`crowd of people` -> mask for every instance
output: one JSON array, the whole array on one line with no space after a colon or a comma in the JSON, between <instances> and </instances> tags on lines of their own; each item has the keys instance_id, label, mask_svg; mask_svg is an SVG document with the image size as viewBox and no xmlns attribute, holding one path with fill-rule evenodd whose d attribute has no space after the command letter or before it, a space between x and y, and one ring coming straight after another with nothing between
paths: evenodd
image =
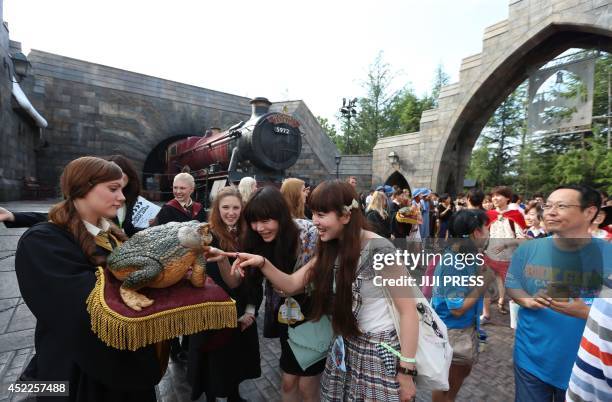
<instances>
[{"instance_id":1,"label":"crowd of people","mask_svg":"<svg viewBox=\"0 0 612 402\"><path fill-rule=\"evenodd\" d=\"M0 207L0 219L9 227L31 227L20 239L16 254L15 268L22 297L36 318L35 353L21 380L70 381L70 401L155 401L154 387L165 373L168 356L185 367L193 401L205 394L208 401L240 401L239 383L262 375L257 316L263 313L263 337L279 338L282 401L412 401L416 396L419 371L416 351L423 339L419 330L419 315L427 302L447 328L448 343L454 348L445 390L432 390L432 401L454 401L478 357L483 325L489 323L491 299L501 314L507 314L507 296L519 306L514 352L515 400L520 401L579 401L612 400L612 308L611 199L586 185L562 185L547 196L536 194L525 204L509 187L497 186L487 194L476 188L454 197L422 188L411 190L384 185L358 196L356 179L324 181L313 188L298 178L286 178L279 189L273 185L259 186L253 178L244 178L238 186L226 186L215 195L210 212L194 199L195 179L186 172L173 178L173 199L165 204L151 225L195 220L209 223L214 239L206 253L208 276L236 301L236 329L205 331L130 351L112 349L92 333L85 302L96 281L96 266L104 266L109 253L143 228L133 227L132 209L140 191L138 176L130 161L121 156L77 158L66 166L60 180L63 199L46 214L12 212ZM459 280L443 286L443 280L432 280L431 301L417 303L422 291L408 285L393 285L410 272L396 261L379 270L374 263L377 255L393 255L415 243L425 246L430 239L442 250L440 259L418 268L433 278L482 277L478 284ZM484 264L457 265L455 256L482 253ZM380 276L386 280L381 287L375 279Z\"/></svg>"},{"instance_id":2,"label":"crowd of people","mask_svg":"<svg viewBox=\"0 0 612 402\"><path fill-rule=\"evenodd\" d=\"M494 187L487 195L480 189L472 189L454 199L448 194L439 195L427 189L416 189L411 196L408 190L383 185L360 197L368 220L378 235L392 239L399 237L393 229L403 220L400 208L408 209L416 222L410 230L413 240L425 241L428 236L433 239L470 238L472 247L482 251L487 269L484 283L477 287L453 286L433 286L432 305L449 329L449 339L454 351L449 377L449 391L433 393L433 401L454 400L477 357L479 338L487 334L479 327L491 321L491 297L488 290L496 291L494 299L500 314L507 314L506 301L520 305L515 341L515 380L517 401L612 400L611 337L602 335L601 328L611 330L609 288L611 284L612 198L588 186L559 186L545 201L544 194L537 193L525 203L507 186ZM462 269L439 262L428 274L440 277L476 275L476 267ZM600 320L594 330L594 325L584 326L591 307L596 313L588 320ZM445 253L455 253L457 247L448 242L443 247ZM572 287L569 278L580 278L582 285ZM554 296L555 285L565 291L560 298ZM589 344L590 355L582 347L577 358L578 345ZM600 295L592 288L604 288ZM388 200L394 204L385 210ZM507 301L506 289L511 297Z\"/></svg>"}]
</instances>

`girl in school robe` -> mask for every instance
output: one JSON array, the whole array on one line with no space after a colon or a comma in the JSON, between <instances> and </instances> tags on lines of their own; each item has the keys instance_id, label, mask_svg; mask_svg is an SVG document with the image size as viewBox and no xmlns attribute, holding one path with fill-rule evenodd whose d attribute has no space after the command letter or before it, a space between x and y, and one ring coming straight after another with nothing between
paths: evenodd
<instances>
[{"instance_id":1,"label":"girl in school robe","mask_svg":"<svg viewBox=\"0 0 612 402\"><path fill-rule=\"evenodd\" d=\"M39 223L28 230L20 239L16 253L15 268L21 295L37 320L35 342L37 357L36 381L69 381L69 396L61 399L73 401L156 401L155 386L163 376L167 361L167 355L162 344L148 346L134 351L121 351L107 346L92 332L86 301L96 282L96 266L105 264L106 255L126 237L107 220L113 217L124 199L121 190L121 169L113 163L92 157L83 157L69 163L62 174L61 185L65 199L50 211L51 222Z\"/></svg>"}]
</instances>

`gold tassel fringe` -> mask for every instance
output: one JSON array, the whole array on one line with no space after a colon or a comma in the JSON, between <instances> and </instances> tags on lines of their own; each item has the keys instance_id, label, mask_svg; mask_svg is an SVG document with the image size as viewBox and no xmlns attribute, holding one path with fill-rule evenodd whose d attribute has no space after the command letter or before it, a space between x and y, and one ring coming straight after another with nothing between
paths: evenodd
<instances>
[{"instance_id":1,"label":"gold tassel fringe","mask_svg":"<svg viewBox=\"0 0 612 402\"><path fill-rule=\"evenodd\" d=\"M90 315L92 331L107 345L117 349L134 351L139 348L181 335L188 335L207 330L237 327L237 315L235 301L231 299L224 302L207 302L194 305L184 306L143 317L130 318L118 314L109 307L104 299L105 278L103 269L99 267L96 273L97 279L95 287L87 298L87 310Z\"/></svg>"}]
</instances>

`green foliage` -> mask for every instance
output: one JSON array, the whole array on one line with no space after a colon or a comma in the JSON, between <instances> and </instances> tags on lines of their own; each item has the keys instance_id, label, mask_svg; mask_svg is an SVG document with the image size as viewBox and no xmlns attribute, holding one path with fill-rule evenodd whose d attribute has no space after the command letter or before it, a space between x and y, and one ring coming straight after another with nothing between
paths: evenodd
<instances>
[{"instance_id":1,"label":"green foliage","mask_svg":"<svg viewBox=\"0 0 612 402\"><path fill-rule=\"evenodd\" d=\"M351 128L346 127L350 135L355 141L351 140L347 151L350 153L364 153L371 152L378 139L384 137L393 133L391 121L392 123L395 119L392 115L393 109L393 105L397 100L397 94L390 90L390 85L393 78L393 74L388 64L383 59L383 55L381 51L377 56L369 68L367 80L363 84L367 96L360 98L358 102L359 106L359 113L355 119Z\"/></svg>"},{"instance_id":2,"label":"green foliage","mask_svg":"<svg viewBox=\"0 0 612 402\"><path fill-rule=\"evenodd\" d=\"M612 54L606 53L602 53L600 57L597 60L595 65L594 88L593 111L593 116L602 116L607 115L608 107L608 84L610 77L609 75L612 70ZM603 122L601 119L596 122Z\"/></svg>"},{"instance_id":3,"label":"green foliage","mask_svg":"<svg viewBox=\"0 0 612 402\"><path fill-rule=\"evenodd\" d=\"M425 96L420 98L415 94L411 88L404 88L398 95L396 100L392 106L392 111L391 115L396 119L393 123L391 131L395 134L407 133L419 131L420 127L420 121L423 111L433 108L433 103L432 98Z\"/></svg>"},{"instance_id":4,"label":"green foliage","mask_svg":"<svg viewBox=\"0 0 612 402\"><path fill-rule=\"evenodd\" d=\"M344 151L345 142L343 136L338 133L334 124L330 123L328 119L320 116L316 116L316 118L323 130L336 146L342 154Z\"/></svg>"},{"instance_id":5,"label":"green foliage","mask_svg":"<svg viewBox=\"0 0 612 402\"><path fill-rule=\"evenodd\" d=\"M482 190L486 187L494 185L493 173L495 170L496 166L493 152L489 149L490 145L486 139L483 139L480 143L478 147L474 148L471 158L471 162L466 173L466 176L476 180Z\"/></svg>"},{"instance_id":6,"label":"green foliage","mask_svg":"<svg viewBox=\"0 0 612 402\"><path fill-rule=\"evenodd\" d=\"M449 83L450 77L444 70L443 66L440 62L437 67L435 72L433 85L431 98L432 100L433 106L437 106L437 102L441 88Z\"/></svg>"},{"instance_id":7,"label":"green foliage","mask_svg":"<svg viewBox=\"0 0 612 402\"><path fill-rule=\"evenodd\" d=\"M527 99L526 86L524 82L507 98L494 113L484 130L473 151L466 177L476 179L483 190L498 185L510 185L519 194L530 196L535 192L549 192L561 183L584 183L612 194L612 150L607 149L607 121L602 119L593 121L591 133L557 134L531 138L526 133L525 103ZM612 67L612 57L604 52L596 61L593 112L594 116L606 115L608 106L608 72ZM586 89L578 85L569 85L570 91L560 96L582 96Z\"/></svg>"},{"instance_id":8,"label":"green foliage","mask_svg":"<svg viewBox=\"0 0 612 402\"><path fill-rule=\"evenodd\" d=\"M348 120L339 116L340 127L344 144L335 137L335 141L342 153L353 154L370 154L378 139L389 136L418 131L420 127L420 120L423 111L434 107L434 101L432 97L426 96L418 97L408 85L396 92L391 89L391 84L396 74L384 60L381 51L369 67L367 78L362 84L367 95L358 99L358 114L348 125ZM448 77L440 65L434 80L434 88L432 92L438 93L440 87L448 82Z\"/></svg>"},{"instance_id":9,"label":"green foliage","mask_svg":"<svg viewBox=\"0 0 612 402\"><path fill-rule=\"evenodd\" d=\"M612 152L606 148L606 143L607 139L596 133L592 138L586 139L584 148L581 146L573 146L570 151L557 157L552 172L552 177L556 183L583 183L605 191L609 194L612 194Z\"/></svg>"},{"instance_id":10,"label":"green foliage","mask_svg":"<svg viewBox=\"0 0 612 402\"><path fill-rule=\"evenodd\" d=\"M517 158L517 147L524 141L526 128L525 106L527 98L527 85L522 84L499 106L490 118L475 147L466 176L477 180L482 187L486 187L504 184L509 184L514 181L517 174L515 169L522 159L526 159L525 151L521 157ZM524 146L519 149L524 150Z\"/></svg>"}]
</instances>

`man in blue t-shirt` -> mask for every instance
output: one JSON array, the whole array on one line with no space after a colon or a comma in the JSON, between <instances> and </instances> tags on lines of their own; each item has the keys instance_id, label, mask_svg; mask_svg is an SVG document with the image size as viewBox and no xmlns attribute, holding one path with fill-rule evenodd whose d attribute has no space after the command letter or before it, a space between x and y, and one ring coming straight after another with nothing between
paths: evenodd
<instances>
[{"instance_id":1,"label":"man in blue t-shirt","mask_svg":"<svg viewBox=\"0 0 612 402\"><path fill-rule=\"evenodd\" d=\"M533 240L523 243L513 254L506 281L507 292L520 306L514 351L515 373L515 399L520 402L563 401L592 299L600 290L603 276L608 274L612 265L612 254L608 243L591 237L589 233L590 223L597 215L601 201L600 193L582 184L558 187L548 198L544 207L544 221L549 232L553 233L552 237Z\"/></svg>"}]
</instances>

